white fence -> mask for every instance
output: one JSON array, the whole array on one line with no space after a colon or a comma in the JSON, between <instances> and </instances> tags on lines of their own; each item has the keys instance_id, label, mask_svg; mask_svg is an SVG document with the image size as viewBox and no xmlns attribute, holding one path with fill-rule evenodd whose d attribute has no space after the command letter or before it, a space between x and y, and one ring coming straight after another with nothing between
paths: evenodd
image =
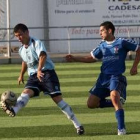
<instances>
[{"instance_id":1,"label":"white fence","mask_svg":"<svg viewBox=\"0 0 140 140\"><path fill-rule=\"evenodd\" d=\"M13 36L13 30L14 26L18 23L24 23L29 27L30 31L30 35L40 39L44 42L46 46L48 51L52 53L75 53L88 52L95 48L99 44L100 40L99 31L99 27L100 23L106 20L112 21L116 27L116 32L115 36L118 37L118 36L123 37L132 38L139 43L140 23L140 13L139 15L140 0L127 1L113 0L51 0L0 0L0 56L10 57L13 55L17 54L20 44ZM135 7L135 9L132 8Z\"/></svg>"}]
</instances>

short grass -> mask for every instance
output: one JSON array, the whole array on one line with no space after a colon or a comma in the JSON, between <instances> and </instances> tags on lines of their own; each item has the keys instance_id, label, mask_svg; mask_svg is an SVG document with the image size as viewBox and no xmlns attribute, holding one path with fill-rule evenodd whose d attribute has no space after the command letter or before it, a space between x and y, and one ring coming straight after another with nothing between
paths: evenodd
<instances>
[{"instance_id":1,"label":"short grass","mask_svg":"<svg viewBox=\"0 0 140 140\"><path fill-rule=\"evenodd\" d=\"M78 136L71 122L67 119L56 105L52 101L49 96L45 96L41 93L40 97L31 99L25 108L22 109L15 118L11 118L6 115L3 111L0 111L0 139L7 140L70 140L131 140L140 140L140 79L140 75L134 76L130 76L129 71L132 65L132 61L126 61L126 72L125 74L128 80L127 95L127 101L124 106L125 110L125 117L127 132L127 136L117 136L117 125L113 108L99 109L94 109L94 110L86 108L86 103L88 96L88 92L95 82L100 71L100 67L101 63L90 64L82 63L56 63L56 71L59 77L64 100L71 105L77 117L84 126L85 128L85 135L81 136ZM23 91L24 85L19 86L17 81L21 65L0 65L0 94L6 90L11 90L15 92L19 95ZM27 75L25 75L25 80L27 80Z\"/></svg>"}]
</instances>

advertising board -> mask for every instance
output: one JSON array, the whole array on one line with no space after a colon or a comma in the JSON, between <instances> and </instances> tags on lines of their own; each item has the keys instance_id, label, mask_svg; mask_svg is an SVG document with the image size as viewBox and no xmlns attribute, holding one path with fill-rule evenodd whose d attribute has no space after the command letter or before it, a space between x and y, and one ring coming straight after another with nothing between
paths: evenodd
<instances>
[{"instance_id":1,"label":"advertising board","mask_svg":"<svg viewBox=\"0 0 140 140\"><path fill-rule=\"evenodd\" d=\"M127 37L139 37L140 31L140 0L52 0L48 0L49 18L49 26L54 27L65 27L63 28L58 28L50 29L49 34L51 40L56 39L63 40L61 41L50 41L50 47L51 51L56 52L87 52L93 49L97 46L100 41L100 39L95 39L93 40L89 38L100 38L99 33L99 26L102 22L107 21L112 21L116 26L116 30L115 34L116 36ZM65 40L67 39L70 41L63 41L64 39ZM77 39L82 39L80 40L74 40L72 39ZM73 26L79 26L77 27L71 27ZM67 27L69 28L64 28Z\"/></svg>"}]
</instances>

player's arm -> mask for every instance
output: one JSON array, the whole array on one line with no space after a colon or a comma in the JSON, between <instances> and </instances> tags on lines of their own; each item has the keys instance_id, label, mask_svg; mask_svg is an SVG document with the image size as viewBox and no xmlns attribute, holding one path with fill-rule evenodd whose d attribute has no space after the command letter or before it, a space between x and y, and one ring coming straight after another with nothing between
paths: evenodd
<instances>
[{"instance_id":1,"label":"player's arm","mask_svg":"<svg viewBox=\"0 0 140 140\"><path fill-rule=\"evenodd\" d=\"M97 60L90 55L92 54L85 56L78 56L70 55L66 55L66 60L69 62L83 62L87 63L96 62Z\"/></svg>"},{"instance_id":2,"label":"player's arm","mask_svg":"<svg viewBox=\"0 0 140 140\"><path fill-rule=\"evenodd\" d=\"M18 82L19 86L21 81L24 85L24 78L23 78L25 73L27 69L27 65L23 60L22 62L22 66L19 78L18 77Z\"/></svg>"},{"instance_id":3,"label":"player's arm","mask_svg":"<svg viewBox=\"0 0 140 140\"><path fill-rule=\"evenodd\" d=\"M47 52L41 51L39 58L39 62L38 67L37 76L40 82L42 82L42 78L44 75L44 73L42 73L42 68L43 68L46 61L47 54L45 53Z\"/></svg>"},{"instance_id":4,"label":"player's arm","mask_svg":"<svg viewBox=\"0 0 140 140\"><path fill-rule=\"evenodd\" d=\"M136 55L134 60L133 65L130 71L131 76L132 75L136 75L137 73L137 69L140 59L140 46L139 46L136 52Z\"/></svg>"}]
</instances>

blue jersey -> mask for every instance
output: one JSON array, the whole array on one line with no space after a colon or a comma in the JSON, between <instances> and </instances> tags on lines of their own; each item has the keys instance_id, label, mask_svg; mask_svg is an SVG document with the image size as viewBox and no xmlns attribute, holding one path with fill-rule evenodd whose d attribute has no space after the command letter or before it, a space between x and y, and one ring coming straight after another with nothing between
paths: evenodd
<instances>
[{"instance_id":1,"label":"blue jersey","mask_svg":"<svg viewBox=\"0 0 140 140\"><path fill-rule=\"evenodd\" d=\"M40 54L42 51L46 53L47 54L47 53L46 49L44 45L41 41L34 38L30 38L30 40L28 48L25 48L24 44L19 50L19 54L24 62L26 62L28 69L28 74L29 76L34 74L37 73L38 67L39 58ZM47 56L46 61L44 67L43 66L42 71L46 70L50 70L54 69L54 65L52 61L51 60L48 55Z\"/></svg>"},{"instance_id":2,"label":"blue jersey","mask_svg":"<svg viewBox=\"0 0 140 140\"><path fill-rule=\"evenodd\" d=\"M128 51L136 51L138 49L138 45L133 41L132 40L128 40L120 38L118 38L111 42L103 41L102 41L98 47L94 50L91 53L92 56L97 59L102 59L101 73L107 74L111 74L115 75L122 74L124 71L125 73L125 61L127 54Z\"/></svg>"}]
</instances>

